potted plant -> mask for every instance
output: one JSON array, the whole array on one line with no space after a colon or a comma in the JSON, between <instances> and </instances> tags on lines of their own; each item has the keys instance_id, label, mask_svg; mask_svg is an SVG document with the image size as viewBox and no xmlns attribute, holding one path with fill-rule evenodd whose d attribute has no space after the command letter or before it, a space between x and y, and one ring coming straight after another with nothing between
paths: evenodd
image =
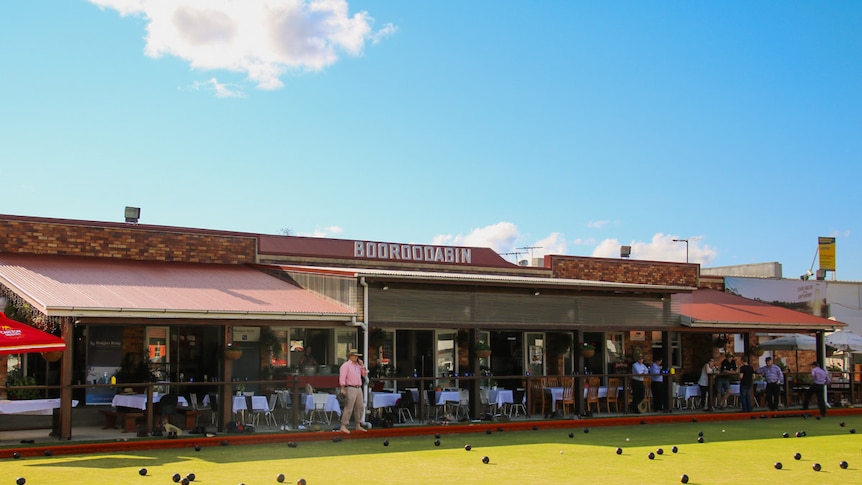
<instances>
[{"instance_id":1,"label":"potted plant","mask_svg":"<svg viewBox=\"0 0 862 485\"><path fill-rule=\"evenodd\" d=\"M130 352L124 355L120 368L115 377L117 383L143 383L156 382L156 377L146 361L143 355ZM142 389L135 389L137 391L141 393Z\"/></svg>"},{"instance_id":2,"label":"potted plant","mask_svg":"<svg viewBox=\"0 0 862 485\"><path fill-rule=\"evenodd\" d=\"M242 350L235 347L232 342L226 346L225 353L225 358L229 360L237 360L242 357Z\"/></svg>"},{"instance_id":3,"label":"potted plant","mask_svg":"<svg viewBox=\"0 0 862 485\"><path fill-rule=\"evenodd\" d=\"M14 367L12 371L9 372L6 383L7 387L24 386L33 386L37 384L36 379L31 376L24 375L23 371L19 365ZM8 399L12 400L19 399L17 400L34 399L40 397L40 390L36 389L8 389L7 392Z\"/></svg>"},{"instance_id":4,"label":"potted plant","mask_svg":"<svg viewBox=\"0 0 862 485\"><path fill-rule=\"evenodd\" d=\"M483 341L476 341L475 348L477 357L482 358L486 358L490 357L491 353L491 348L489 344Z\"/></svg>"},{"instance_id":5,"label":"potted plant","mask_svg":"<svg viewBox=\"0 0 862 485\"><path fill-rule=\"evenodd\" d=\"M596 348L592 343L586 342L582 342L580 346L580 350L581 354L584 358L590 358L594 356Z\"/></svg>"}]
</instances>

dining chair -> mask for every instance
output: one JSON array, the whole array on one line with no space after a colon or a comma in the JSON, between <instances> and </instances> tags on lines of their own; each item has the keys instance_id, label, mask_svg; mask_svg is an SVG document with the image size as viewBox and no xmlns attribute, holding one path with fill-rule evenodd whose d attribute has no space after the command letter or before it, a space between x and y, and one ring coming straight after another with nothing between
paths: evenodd
<instances>
[{"instance_id":1,"label":"dining chair","mask_svg":"<svg viewBox=\"0 0 862 485\"><path fill-rule=\"evenodd\" d=\"M615 412L619 413L619 402L620 378L609 378L608 381L607 394L605 400L608 413L610 413L610 406L612 402L615 409Z\"/></svg>"},{"instance_id":2,"label":"dining chair","mask_svg":"<svg viewBox=\"0 0 862 485\"><path fill-rule=\"evenodd\" d=\"M535 414L537 406L540 414L545 414L546 397L545 380L538 378L530 380L530 407L529 414Z\"/></svg>"},{"instance_id":3,"label":"dining chair","mask_svg":"<svg viewBox=\"0 0 862 485\"><path fill-rule=\"evenodd\" d=\"M570 408L574 410L575 404L575 392L574 390L575 382L574 378L565 377L561 380L562 392L561 400L559 401L564 415L568 415Z\"/></svg>"},{"instance_id":4,"label":"dining chair","mask_svg":"<svg viewBox=\"0 0 862 485\"><path fill-rule=\"evenodd\" d=\"M592 405L594 404L596 408L596 412L600 412L599 405L598 393L600 385L600 378L592 377L587 380L588 385L587 388L587 393L585 403L587 412L590 413L592 409Z\"/></svg>"},{"instance_id":5,"label":"dining chair","mask_svg":"<svg viewBox=\"0 0 862 485\"><path fill-rule=\"evenodd\" d=\"M483 413L488 414L495 417L498 413L498 402L490 402L490 393L489 389L485 388L481 388L479 392L480 402L480 408Z\"/></svg>"},{"instance_id":6,"label":"dining chair","mask_svg":"<svg viewBox=\"0 0 862 485\"><path fill-rule=\"evenodd\" d=\"M211 419L211 424L217 424L218 420L218 414L219 408L218 401L218 397L217 393L207 393L207 406L209 407Z\"/></svg>"},{"instance_id":7,"label":"dining chair","mask_svg":"<svg viewBox=\"0 0 862 485\"><path fill-rule=\"evenodd\" d=\"M413 411L414 405L412 391L402 391L400 394L400 398L397 402L396 407L398 410L399 421L404 422L409 418L412 423L413 421Z\"/></svg>"},{"instance_id":8,"label":"dining chair","mask_svg":"<svg viewBox=\"0 0 862 485\"><path fill-rule=\"evenodd\" d=\"M326 405L330 395L326 393L314 393L312 396L314 406L309 416L309 421L314 422L315 416L320 416L323 423L330 424L331 420L329 414L326 410Z\"/></svg>"},{"instance_id":9,"label":"dining chair","mask_svg":"<svg viewBox=\"0 0 862 485\"><path fill-rule=\"evenodd\" d=\"M522 411L525 416L528 415L525 403L526 389L522 388L518 388L513 391L513 403L509 406L508 411L508 416L511 418L513 414L517 417Z\"/></svg>"},{"instance_id":10,"label":"dining chair","mask_svg":"<svg viewBox=\"0 0 862 485\"><path fill-rule=\"evenodd\" d=\"M458 393L459 399L455 415L457 421L463 413L464 419L470 420L469 409L469 390L465 389L459 389Z\"/></svg>"}]
</instances>

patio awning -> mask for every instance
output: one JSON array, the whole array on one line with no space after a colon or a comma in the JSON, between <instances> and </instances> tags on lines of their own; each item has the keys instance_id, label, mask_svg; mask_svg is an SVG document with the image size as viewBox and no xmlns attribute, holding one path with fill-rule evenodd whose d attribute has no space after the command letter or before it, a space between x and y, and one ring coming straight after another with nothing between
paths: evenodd
<instances>
[{"instance_id":1,"label":"patio awning","mask_svg":"<svg viewBox=\"0 0 862 485\"><path fill-rule=\"evenodd\" d=\"M26 353L64 351L66 346L64 340L56 336L26 324L8 318L4 313L0 312L0 355Z\"/></svg>"},{"instance_id":2,"label":"patio awning","mask_svg":"<svg viewBox=\"0 0 862 485\"><path fill-rule=\"evenodd\" d=\"M203 264L123 260L104 258L0 253L0 282L45 315L52 317L70 316L75 317L218 319L245 320L317 320L345 322L357 315L354 309L244 265Z\"/></svg>"},{"instance_id":3,"label":"patio awning","mask_svg":"<svg viewBox=\"0 0 862 485\"><path fill-rule=\"evenodd\" d=\"M703 288L688 294L682 293L672 295L673 301L678 302L683 326L699 328L771 330L800 332L831 331L846 326L845 323L805 313L720 291Z\"/></svg>"}]
</instances>

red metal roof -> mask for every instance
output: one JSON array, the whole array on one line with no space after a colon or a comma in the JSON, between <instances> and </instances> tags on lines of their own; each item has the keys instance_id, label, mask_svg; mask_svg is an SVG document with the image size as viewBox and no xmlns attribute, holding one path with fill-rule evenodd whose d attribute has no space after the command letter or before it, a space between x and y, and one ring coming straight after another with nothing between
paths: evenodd
<instances>
[{"instance_id":1,"label":"red metal roof","mask_svg":"<svg viewBox=\"0 0 862 485\"><path fill-rule=\"evenodd\" d=\"M740 327L785 330L792 327L813 330L829 330L847 325L846 324L832 320L720 291L702 288L690 293L673 294L672 298L679 306L679 310L683 318L683 323L693 327L715 327L742 328Z\"/></svg>"},{"instance_id":2,"label":"red metal roof","mask_svg":"<svg viewBox=\"0 0 862 485\"><path fill-rule=\"evenodd\" d=\"M179 318L286 319L319 319L345 321L356 314L354 310L340 303L295 286L247 266L140 261L103 258L2 253L0 257L0 281L42 312L50 316L93 316Z\"/></svg>"}]
</instances>

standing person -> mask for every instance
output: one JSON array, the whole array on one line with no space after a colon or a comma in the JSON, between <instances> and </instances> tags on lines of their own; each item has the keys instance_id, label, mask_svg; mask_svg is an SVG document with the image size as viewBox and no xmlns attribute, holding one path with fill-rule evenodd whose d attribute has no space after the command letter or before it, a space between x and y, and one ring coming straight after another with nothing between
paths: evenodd
<instances>
[{"instance_id":1,"label":"standing person","mask_svg":"<svg viewBox=\"0 0 862 485\"><path fill-rule=\"evenodd\" d=\"M367 368L365 368L363 361L358 357L362 356L355 350L348 351L348 360L343 363L340 368L339 379L340 391L346 398L344 408L342 411L340 432L350 434L348 427L351 416L355 414L356 429L363 432L366 432L364 420L364 407L362 393L362 389L363 377L367 376Z\"/></svg>"},{"instance_id":2,"label":"standing person","mask_svg":"<svg viewBox=\"0 0 862 485\"><path fill-rule=\"evenodd\" d=\"M727 401L731 394L730 383L731 375L739 374L738 373L737 365L733 353L728 353L722 362L720 368L720 373L717 379L716 386L717 388L716 397L718 401L717 404L721 410L727 407Z\"/></svg>"},{"instance_id":3,"label":"standing person","mask_svg":"<svg viewBox=\"0 0 862 485\"><path fill-rule=\"evenodd\" d=\"M315 367L318 365L316 360L312 354L312 347L307 345L304 349L304 353L300 360L300 366L302 367L311 366Z\"/></svg>"},{"instance_id":4,"label":"standing person","mask_svg":"<svg viewBox=\"0 0 862 485\"><path fill-rule=\"evenodd\" d=\"M830 381L829 374L819 366L819 363L815 361L811 364L812 368L811 372L812 378L812 383L808 390L806 391L803 404L803 410L808 410L810 399L812 395L816 395L821 416L826 416L826 388Z\"/></svg>"},{"instance_id":5,"label":"standing person","mask_svg":"<svg viewBox=\"0 0 862 485\"><path fill-rule=\"evenodd\" d=\"M698 383L703 401L703 409L706 410L710 409L709 400L712 396L709 385L709 376L715 373L716 371L714 364L714 358L710 358L707 363L704 363Z\"/></svg>"},{"instance_id":6,"label":"standing person","mask_svg":"<svg viewBox=\"0 0 862 485\"><path fill-rule=\"evenodd\" d=\"M666 396L663 379L663 371L662 364L664 359L660 356L656 356L650 366L651 384L651 391L653 398L653 409L657 412L666 410L665 402Z\"/></svg>"},{"instance_id":7,"label":"standing person","mask_svg":"<svg viewBox=\"0 0 862 485\"><path fill-rule=\"evenodd\" d=\"M765 361L766 365L758 369L757 373L763 375L766 381L766 399L768 407L772 411L777 411L779 406L780 390L780 385L784 378L783 373L779 367L773 363L771 357L766 357Z\"/></svg>"},{"instance_id":8,"label":"standing person","mask_svg":"<svg viewBox=\"0 0 862 485\"><path fill-rule=\"evenodd\" d=\"M752 366L749 365L749 357L744 355L742 356L742 364L739 368L740 382L740 399L742 412L753 412L752 399L752 395L753 377L755 372Z\"/></svg>"},{"instance_id":9,"label":"standing person","mask_svg":"<svg viewBox=\"0 0 862 485\"><path fill-rule=\"evenodd\" d=\"M644 375L649 373L648 367L644 364L642 355L640 355L632 367L632 372L634 375L632 378L632 412L636 414L640 413L638 406L645 397Z\"/></svg>"}]
</instances>

